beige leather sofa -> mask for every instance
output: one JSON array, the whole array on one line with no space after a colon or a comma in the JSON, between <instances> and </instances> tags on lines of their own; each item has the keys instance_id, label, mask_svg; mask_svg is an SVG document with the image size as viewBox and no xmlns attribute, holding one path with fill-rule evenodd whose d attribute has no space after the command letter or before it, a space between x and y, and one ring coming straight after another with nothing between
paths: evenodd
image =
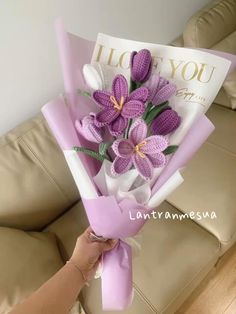
<instances>
[{"instance_id":1,"label":"beige leather sofa","mask_svg":"<svg viewBox=\"0 0 236 314\"><path fill-rule=\"evenodd\" d=\"M235 197L236 175L236 111L213 103L208 115L215 125L216 130L190 163L184 174L185 181L158 210L174 213L213 210L217 213L218 218L214 220L208 219L194 221L190 219L176 220L166 219L150 220L143 229L142 254L134 260L134 283L135 295L132 307L123 313L131 314L174 313L178 308L214 266L222 254L236 241L236 214ZM71 254L77 237L88 225L79 196L62 154L41 115L19 126L0 139L0 304L0 314L7 313L11 307L36 289L62 266ZM177 42L193 47L198 46L211 47L215 45L232 53L236 53L235 41L236 31L236 0L223 0L209 6L196 15L187 23L183 38ZM85 287L79 298L87 314L102 314L101 303L100 280L94 280L89 287ZM231 76L230 94L224 89L224 97L231 97L228 104L230 106L236 92L235 81ZM78 303L72 313L78 313ZM216 19L220 17L222 24Z\"/></svg>"}]
</instances>

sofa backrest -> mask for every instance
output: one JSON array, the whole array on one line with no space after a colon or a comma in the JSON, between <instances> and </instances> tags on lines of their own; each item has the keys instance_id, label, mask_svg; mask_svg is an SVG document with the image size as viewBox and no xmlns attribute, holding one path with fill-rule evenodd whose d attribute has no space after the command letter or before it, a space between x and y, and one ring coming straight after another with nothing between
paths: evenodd
<instances>
[{"instance_id":1,"label":"sofa backrest","mask_svg":"<svg viewBox=\"0 0 236 314\"><path fill-rule=\"evenodd\" d=\"M14 227L26 230L33 230L42 228L49 223L78 200L79 196L71 175L66 163L63 155L49 130L43 117L40 115L24 123L0 138L0 226Z\"/></svg>"}]
</instances>

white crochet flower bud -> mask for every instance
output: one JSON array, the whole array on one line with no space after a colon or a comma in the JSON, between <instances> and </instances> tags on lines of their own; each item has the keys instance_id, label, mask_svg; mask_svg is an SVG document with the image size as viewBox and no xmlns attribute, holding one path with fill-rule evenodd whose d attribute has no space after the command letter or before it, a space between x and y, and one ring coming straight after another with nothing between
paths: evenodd
<instances>
[{"instance_id":1,"label":"white crochet flower bud","mask_svg":"<svg viewBox=\"0 0 236 314\"><path fill-rule=\"evenodd\" d=\"M96 90L100 90L104 89L104 79L103 74L101 68L99 64L95 64L98 69L98 71L94 66L90 64L85 64L83 67L83 73L86 83L91 89Z\"/></svg>"}]
</instances>

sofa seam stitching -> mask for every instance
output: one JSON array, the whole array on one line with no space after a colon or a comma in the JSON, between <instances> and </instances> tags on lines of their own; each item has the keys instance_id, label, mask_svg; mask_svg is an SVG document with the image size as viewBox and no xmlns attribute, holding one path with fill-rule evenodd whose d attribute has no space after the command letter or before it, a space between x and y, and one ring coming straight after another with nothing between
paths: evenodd
<instances>
[{"instance_id":1,"label":"sofa seam stitching","mask_svg":"<svg viewBox=\"0 0 236 314\"><path fill-rule=\"evenodd\" d=\"M208 233L215 239L217 240L218 245L218 249L221 250L221 242L223 241L220 241L219 237L216 235L211 231L207 228L199 223L194 219L191 219L191 222L195 224L195 225L199 227L204 231ZM174 207L179 211L184 214L186 213L185 211L178 206L176 205L172 202L168 200L165 201L170 204L170 205Z\"/></svg>"},{"instance_id":2,"label":"sofa seam stitching","mask_svg":"<svg viewBox=\"0 0 236 314\"><path fill-rule=\"evenodd\" d=\"M28 129L23 133L18 136L15 139L11 140L6 140L6 143L2 145L0 145L0 149L4 147L17 141L20 141L23 137L24 136L30 132L31 130L40 125L44 124L44 122L42 118L40 119L42 120L37 122L36 120L34 123L37 124L33 126ZM4 137L6 137L8 133L7 132L5 136L3 134L3 138Z\"/></svg>"},{"instance_id":3,"label":"sofa seam stitching","mask_svg":"<svg viewBox=\"0 0 236 314\"><path fill-rule=\"evenodd\" d=\"M197 225L197 226L201 228L207 232L211 235L218 240L218 246L220 251L222 246L221 244L225 244L226 245L230 243L236 234L236 231L232 233L232 234L229 239L230 240L221 240L220 237L213 233L214 232L210 230L206 227L202 225L195 220L193 220L191 221ZM174 207L179 211L183 213L187 213L185 211L181 210L179 206L176 205L172 202L168 200L167 203Z\"/></svg>"},{"instance_id":4,"label":"sofa seam stitching","mask_svg":"<svg viewBox=\"0 0 236 314\"><path fill-rule=\"evenodd\" d=\"M208 140L205 142L211 146L213 146L219 148L222 152L226 153L232 157L236 157L236 154L229 150L217 144L216 144L213 142L209 140Z\"/></svg>"},{"instance_id":5,"label":"sofa seam stitching","mask_svg":"<svg viewBox=\"0 0 236 314\"><path fill-rule=\"evenodd\" d=\"M135 282L133 282L133 285L135 290L139 296L148 306L152 312L156 314L160 313L160 312L157 306L154 306L152 303L146 296Z\"/></svg>"}]
</instances>

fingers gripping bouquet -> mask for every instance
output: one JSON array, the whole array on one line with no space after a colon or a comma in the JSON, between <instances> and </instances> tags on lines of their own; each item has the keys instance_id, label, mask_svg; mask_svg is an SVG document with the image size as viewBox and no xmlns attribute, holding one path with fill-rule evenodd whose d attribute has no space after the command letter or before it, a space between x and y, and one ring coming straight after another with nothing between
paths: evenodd
<instances>
[{"instance_id":1,"label":"fingers gripping bouquet","mask_svg":"<svg viewBox=\"0 0 236 314\"><path fill-rule=\"evenodd\" d=\"M89 222L96 236L106 238L119 239L118 243L112 251L104 253L102 261L102 301L104 310L124 310L132 303L132 252L129 238L137 235L145 222L145 216L151 213L183 180L179 171L204 142L214 128L205 115L198 101L189 108L183 99L176 101L180 86L179 78L170 79L156 72L153 54L146 48L131 52L128 62L129 66L125 73L118 67L112 70L99 60L90 65L88 58L92 51L94 45L65 32L60 22L57 26L58 40L66 90L65 99L59 98L47 103L42 110L45 117L64 153L65 157L80 193ZM215 74L211 97L206 98L208 107L223 82L229 66L228 62L216 56L215 62L219 65L219 71ZM164 49L165 54L171 50L175 53L177 48L158 45L158 49ZM210 54L199 52L204 57ZM83 83L82 72L85 80L87 84ZM210 92L208 88L201 93ZM130 219L139 215L139 219ZM131 42L131 46L138 43Z\"/></svg>"}]
</instances>

